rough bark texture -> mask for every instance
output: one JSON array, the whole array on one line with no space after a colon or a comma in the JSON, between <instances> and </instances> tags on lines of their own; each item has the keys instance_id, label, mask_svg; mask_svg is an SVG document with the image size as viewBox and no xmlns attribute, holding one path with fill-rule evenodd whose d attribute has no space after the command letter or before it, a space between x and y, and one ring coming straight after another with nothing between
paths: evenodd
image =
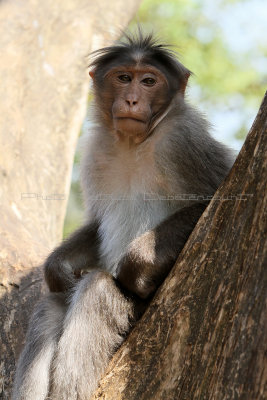
<instances>
[{"instance_id":1,"label":"rough bark texture","mask_svg":"<svg viewBox=\"0 0 267 400\"><path fill-rule=\"evenodd\" d=\"M127 24L137 8L140 0L128 0L127 4L122 0L96 2L92 0L23 0L0 1L0 52L1 56L0 71L1 82L0 89L0 149L1 154L0 177L0 291L1 300L0 317L0 399L8 399L15 361L22 346L28 318L35 303L43 290L41 270L37 266L61 237L70 182L71 170L76 141L85 114L89 81L87 67L89 52L111 42Z\"/></svg>"},{"instance_id":2,"label":"rough bark texture","mask_svg":"<svg viewBox=\"0 0 267 400\"><path fill-rule=\"evenodd\" d=\"M226 180L220 188L189 239L174 268L158 292L143 317L124 344L114 357L104 378L92 399L121 400L224 400L228 399L263 400L267 398L267 362L266 357L267 335L267 306L266 302L267 286L267 242L267 193L266 189L267 175L267 94L264 100L257 117L233 168Z\"/></svg>"}]
</instances>

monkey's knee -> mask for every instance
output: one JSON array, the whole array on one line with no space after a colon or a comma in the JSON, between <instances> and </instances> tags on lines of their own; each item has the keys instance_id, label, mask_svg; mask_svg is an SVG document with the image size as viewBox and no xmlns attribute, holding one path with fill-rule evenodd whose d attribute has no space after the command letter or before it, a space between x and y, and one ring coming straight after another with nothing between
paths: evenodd
<instances>
[{"instance_id":1,"label":"monkey's knee","mask_svg":"<svg viewBox=\"0 0 267 400\"><path fill-rule=\"evenodd\" d=\"M76 291L75 289L76 294L80 295L87 294L91 296L96 296L97 298L101 297L105 297L110 291L114 293L121 293L117 287L114 279L112 275L105 271L101 270L92 270L83 276L82 280L76 285Z\"/></svg>"},{"instance_id":2,"label":"monkey's knee","mask_svg":"<svg viewBox=\"0 0 267 400\"><path fill-rule=\"evenodd\" d=\"M92 270L83 276L83 277L76 286L72 299L72 304L76 303L80 303L79 308L83 307L87 308L86 305L90 303L93 308L94 307L101 303L108 303L112 299L116 298L122 300L123 296L116 284L114 279L112 275L105 271L101 270Z\"/></svg>"},{"instance_id":3,"label":"monkey's knee","mask_svg":"<svg viewBox=\"0 0 267 400\"><path fill-rule=\"evenodd\" d=\"M93 288L94 294L101 297L106 297L106 295L110 295L110 292L116 293L120 294L120 292L116 285L115 281L112 275L109 273L105 271L101 270L96 270L91 273L90 282Z\"/></svg>"}]
</instances>

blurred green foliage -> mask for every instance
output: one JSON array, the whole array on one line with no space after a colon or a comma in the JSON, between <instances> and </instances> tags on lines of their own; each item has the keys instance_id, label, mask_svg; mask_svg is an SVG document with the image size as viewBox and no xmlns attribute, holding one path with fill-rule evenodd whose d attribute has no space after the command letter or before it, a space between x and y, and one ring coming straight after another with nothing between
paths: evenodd
<instances>
[{"instance_id":1,"label":"blurred green foliage","mask_svg":"<svg viewBox=\"0 0 267 400\"><path fill-rule=\"evenodd\" d=\"M251 43L252 32L250 23L257 25L260 21L250 21L264 11L264 0L143 0L137 15L130 25L130 31L135 29L138 22L147 33L152 31L164 42L173 46L173 50L177 51L180 59L194 74L190 79L188 94L189 99L208 114L209 118L216 126L219 133L216 137L230 144L235 144L239 149L258 109L265 90L267 79L267 66L264 62L267 54L267 42L258 38ZM75 229L82 222L82 203L80 189L78 181L78 168L79 152L75 158L71 191L64 231L64 237ZM262 23L262 34L264 37L264 24ZM232 40L236 46L231 45ZM239 25L240 29L236 30Z\"/></svg>"},{"instance_id":2,"label":"blurred green foliage","mask_svg":"<svg viewBox=\"0 0 267 400\"><path fill-rule=\"evenodd\" d=\"M194 83L201 87L202 95L202 100L212 100L213 104L228 100L231 95L238 94L244 97L245 102L253 106L257 105L264 92L263 83L267 81L267 70L264 75L260 75L255 67L250 52L239 54L233 52L226 42L215 12L223 11L227 6L229 10L229 4L244 3L250 3L253 8L253 0L246 1L242 0L211 0L207 1L199 0L143 0L136 19L132 22L131 27L138 22L148 30L152 30L168 43L174 46L181 55L180 59L188 68L194 72ZM214 6L214 19L206 15L204 11L210 4ZM259 49L263 56L267 56L267 41L266 47ZM227 25L227 15L225 21Z\"/></svg>"}]
</instances>

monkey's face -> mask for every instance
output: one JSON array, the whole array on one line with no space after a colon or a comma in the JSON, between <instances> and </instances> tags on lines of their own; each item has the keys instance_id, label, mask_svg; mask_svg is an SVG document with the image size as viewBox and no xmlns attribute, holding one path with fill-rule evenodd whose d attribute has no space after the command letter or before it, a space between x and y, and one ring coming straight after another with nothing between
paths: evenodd
<instances>
[{"instance_id":1,"label":"monkey's face","mask_svg":"<svg viewBox=\"0 0 267 400\"><path fill-rule=\"evenodd\" d=\"M98 104L102 99L102 114L111 131L115 132L119 138L128 137L130 136L136 144L143 142L150 133L156 120L161 117L170 103L171 99L168 83L164 75L156 68L149 65L138 64L134 66L120 66L113 68L107 72L101 85L101 99L98 94Z\"/></svg>"}]
</instances>

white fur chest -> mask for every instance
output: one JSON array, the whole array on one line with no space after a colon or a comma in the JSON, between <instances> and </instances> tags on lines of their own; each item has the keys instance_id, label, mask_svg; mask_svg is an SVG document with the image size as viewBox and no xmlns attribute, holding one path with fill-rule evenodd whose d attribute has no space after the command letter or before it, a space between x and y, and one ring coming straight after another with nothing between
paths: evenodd
<instances>
[{"instance_id":1,"label":"white fur chest","mask_svg":"<svg viewBox=\"0 0 267 400\"><path fill-rule=\"evenodd\" d=\"M139 147L137 151L125 148L114 148L112 152L105 149L96 152L92 149L90 157L91 163L87 165L86 190L88 199L88 210L100 223L100 255L105 268L115 274L118 262L125 253L130 242L136 237L148 230L153 228L175 211L175 204L158 198L162 195L172 192L166 183L166 179L157 169L154 158L154 153L151 149L149 141L145 146Z\"/></svg>"}]
</instances>

